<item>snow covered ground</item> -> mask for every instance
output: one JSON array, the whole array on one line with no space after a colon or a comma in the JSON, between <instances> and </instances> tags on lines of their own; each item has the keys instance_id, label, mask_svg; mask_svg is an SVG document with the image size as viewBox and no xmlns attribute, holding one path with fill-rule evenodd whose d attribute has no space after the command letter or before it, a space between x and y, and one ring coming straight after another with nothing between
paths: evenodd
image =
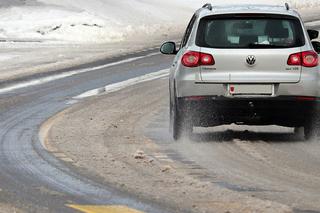
<instances>
[{"instance_id":1,"label":"snow covered ground","mask_svg":"<svg viewBox=\"0 0 320 213\"><path fill-rule=\"evenodd\" d=\"M119 1L109 0L36 0L0 0L0 39L5 40L37 40L50 42L81 43L106 43L123 41L158 37L165 38L181 32L195 9L200 7L209 0L123 0ZM291 1L293 6L302 9L320 7L320 0L298 0ZM259 0L251 1L227 0L231 4L244 2L252 3L284 4L284 1L276 0ZM219 1L211 1L215 4L219 4Z\"/></svg>"}]
</instances>

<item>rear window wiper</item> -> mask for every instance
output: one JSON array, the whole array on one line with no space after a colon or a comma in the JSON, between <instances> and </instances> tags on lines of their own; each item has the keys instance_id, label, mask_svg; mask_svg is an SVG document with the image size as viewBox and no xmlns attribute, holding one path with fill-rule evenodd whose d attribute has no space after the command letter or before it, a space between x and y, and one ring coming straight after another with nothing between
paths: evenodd
<instances>
[{"instance_id":1,"label":"rear window wiper","mask_svg":"<svg viewBox=\"0 0 320 213\"><path fill-rule=\"evenodd\" d=\"M263 44L255 43L252 43L248 44L248 47L251 48L286 48L286 46L283 46L271 44Z\"/></svg>"}]
</instances>

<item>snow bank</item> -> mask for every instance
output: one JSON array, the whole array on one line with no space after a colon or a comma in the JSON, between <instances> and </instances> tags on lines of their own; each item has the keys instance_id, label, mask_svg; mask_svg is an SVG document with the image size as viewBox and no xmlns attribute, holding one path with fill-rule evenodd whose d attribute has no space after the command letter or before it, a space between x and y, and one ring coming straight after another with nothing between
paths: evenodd
<instances>
[{"instance_id":1,"label":"snow bank","mask_svg":"<svg viewBox=\"0 0 320 213\"><path fill-rule=\"evenodd\" d=\"M75 11L49 6L29 6L27 7L13 7L4 9L0 9L0 38L8 38L13 40L18 39L22 39L26 40L30 39L35 40L58 40L63 41L86 42L93 40L105 42L121 40L123 37L120 30L114 29L114 23L105 20L92 15L85 11Z\"/></svg>"},{"instance_id":2,"label":"snow bank","mask_svg":"<svg viewBox=\"0 0 320 213\"><path fill-rule=\"evenodd\" d=\"M292 5L296 8L302 9L309 8L319 7L320 3L320 1L318 0L297 0L293 1L290 1Z\"/></svg>"},{"instance_id":3,"label":"snow bank","mask_svg":"<svg viewBox=\"0 0 320 213\"><path fill-rule=\"evenodd\" d=\"M194 10L198 8L209 0L163 0L159 1L153 0L123 0L119 1L107 0L38 0L38 3L0 8L0 39L10 39L37 40L54 42L81 43L104 43L117 42L135 39L144 39L152 37L167 37L181 32L184 28ZM296 0L291 3L298 8L309 8L320 7L320 0ZM253 3L281 4L285 1L273 0L269 1L257 0ZM242 2L251 3L254 1L249 1L229 0L228 3L237 3ZM214 4L219 4L219 1L213 1Z\"/></svg>"},{"instance_id":4,"label":"snow bank","mask_svg":"<svg viewBox=\"0 0 320 213\"><path fill-rule=\"evenodd\" d=\"M167 0L159 2L151 0L147 1L135 0L124 0L119 2L107 0L67 0L63 1L53 0L40 0L44 3L34 6L24 6L4 8L0 9L0 38L8 38L12 40L20 39L27 40L35 40L63 42L91 42L100 43L117 42L130 39L143 38L151 36L166 36L168 32L174 33L180 32L191 15L194 9L189 6L183 6L182 2L172 3Z\"/></svg>"}]
</instances>

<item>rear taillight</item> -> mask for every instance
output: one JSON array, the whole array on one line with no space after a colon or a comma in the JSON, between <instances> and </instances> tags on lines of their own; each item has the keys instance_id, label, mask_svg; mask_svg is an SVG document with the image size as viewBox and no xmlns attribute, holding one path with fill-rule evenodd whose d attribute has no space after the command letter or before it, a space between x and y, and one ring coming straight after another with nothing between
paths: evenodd
<instances>
[{"instance_id":1,"label":"rear taillight","mask_svg":"<svg viewBox=\"0 0 320 213\"><path fill-rule=\"evenodd\" d=\"M209 54L204 53L200 53L201 64L199 65L214 65L215 63L213 56Z\"/></svg>"},{"instance_id":2,"label":"rear taillight","mask_svg":"<svg viewBox=\"0 0 320 213\"><path fill-rule=\"evenodd\" d=\"M302 65L301 61L302 61L301 53L294 53L296 54L291 54L289 57L288 61L288 65L302 66L300 65Z\"/></svg>"},{"instance_id":3,"label":"rear taillight","mask_svg":"<svg viewBox=\"0 0 320 213\"><path fill-rule=\"evenodd\" d=\"M312 51L305 51L307 52L302 52L302 65L306 67L313 67L318 66L318 54L316 52Z\"/></svg>"},{"instance_id":4,"label":"rear taillight","mask_svg":"<svg viewBox=\"0 0 320 213\"><path fill-rule=\"evenodd\" d=\"M190 52L185 53L182 58L182 64L187 67L194 67L203 66L214 65L215 63L213 56L210 54L198 52L192 51L188 51Z\"/></svg>"},{"instance_id":5,"label":"rear taillight","mask_svg":"<svg viewBox=\"0 0 320 213\"><path fill-rule=\"evenodd\" d=\"M303 52L292 54L289 57L288 61L288 65L299 66L309 67L313 67L318 66L319 61L317 52L311 51L306 51L304 52Z\"/></svg>"},{"instance_id":6,"label":"rear taillight","mask_svg":"<svg viewBox=\"0 0 320 213\"><path fill-rule=\"evenodd\" d=\"M199 66L200 62L200 54L199 52L195 52L191 51L186 53L185 53L182 58L182 64L187 67L195 67Z\"/></svg>"}]
</instances>

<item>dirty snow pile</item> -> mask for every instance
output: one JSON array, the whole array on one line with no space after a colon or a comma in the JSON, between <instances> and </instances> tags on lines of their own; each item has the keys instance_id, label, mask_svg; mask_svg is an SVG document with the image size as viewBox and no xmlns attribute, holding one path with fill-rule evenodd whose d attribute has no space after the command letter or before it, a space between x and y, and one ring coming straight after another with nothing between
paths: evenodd
<instances>
[{"instance_id":1,"label":"dirty snow pile","mask_svg":"<svg viewBox=\"0 0 320 213\"><path fill-rule=\"evenodd\" d=\"M174 33L180 31L179 27L181 22L185 24L186 20L189 19L193 11L190 6L186 7L182 0L178 0L177 3L167 0L158 1L154 0L123 0L119 1L103 0L41 0L31 3L26 4L0 8L0 39L7 38L14 41L18 39L29 40L61 41L72 42L92 42L103 43L123 41L129 39L144 38L151 35L164 36L169 32Z\"/></svg>"},{"instance_id":2,"label":"dirty snow pile","mask_svg":"<svg viewBox=\"0 0 320 213\"><path fill-rule=\"evenodd\" d=\"M202 5L208 0L124 0L118 1L106 0L18 0L0 0L0 40L35 40L52 42L83 43L106 43L124 41L138 39L145 39L148 37L160 37L164 38L181 32L187 23L194 10ZM320 7L320 0L299 0L291 2L295 7L302 8L309 8ZM248 3L281 3L276 0L268 1L258 0L256 1L246 1ZM232 0L227 3L239 3L244 1Z\"/></svg>"}]
</instances>

